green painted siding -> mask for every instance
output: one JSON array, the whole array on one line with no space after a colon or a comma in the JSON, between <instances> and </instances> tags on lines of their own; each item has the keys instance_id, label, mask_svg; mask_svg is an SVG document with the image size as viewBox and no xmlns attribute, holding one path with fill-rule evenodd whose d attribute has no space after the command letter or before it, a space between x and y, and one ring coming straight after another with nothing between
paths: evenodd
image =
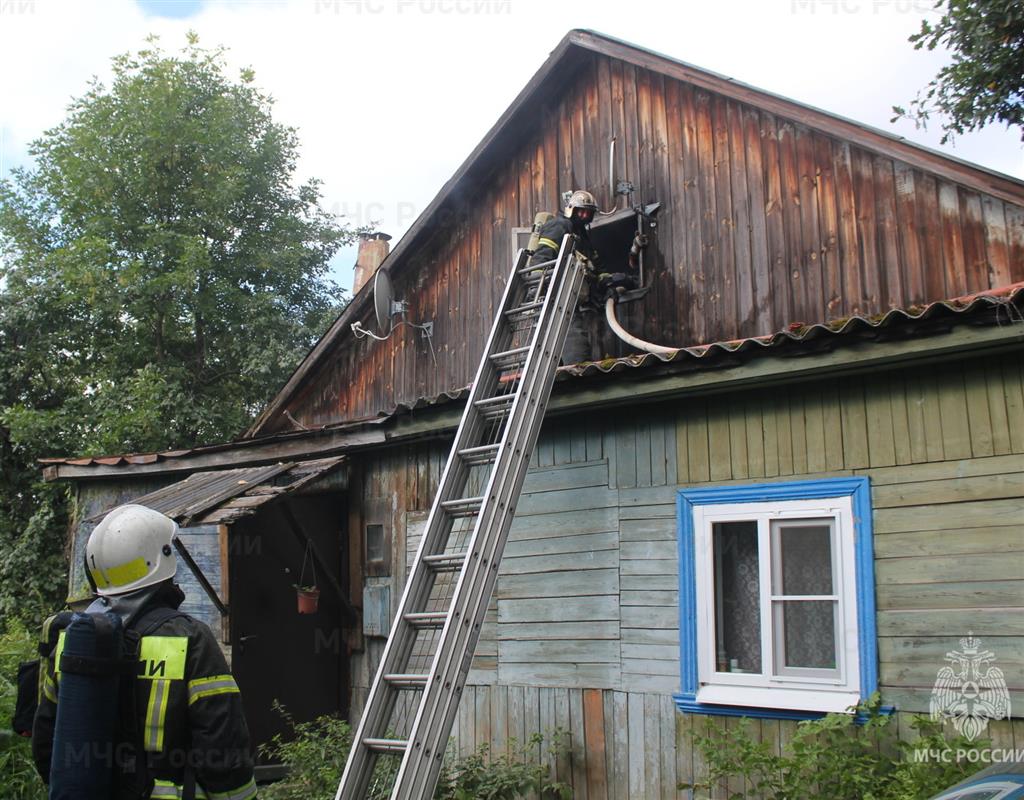
<instances>
[{"instance_id":1,"label":"green painted siding","mask_svg":"<svg viewBox=\"0 0 1024 800\"><path fill-rule=\"evenodd\" d=\"M1024 396L1020 353L1006 356L766 388L548 420L525 488L457 722L454 742L463 754L488 741L500 753L508 740L559 726L572 735L572 758L551 765L560 778L572 784L575 797L685 797L673 787L703 774L704 766L690 744L690 731L736 726L737 720L677 714L670 695L679 689L678 573L676 495L678 487L861 475L872 478L880 668L884 700L897 706L900 731L910 736L913 713L926 711L936 672L959 638L972 630L996 653L1018 715L1024 707ZM395 559L406 565L444 460L444 444L397 448L366 461L365 497L390 498L395 510ZM997 746L1024 747L1024 720L992 722L989 731ZM792 737L795 723L755 719L752 730L779 749ZM368 683L377 650L373 643L357 668ZM746 791L739 781L716 795Z\"/></svg>"},{"instance_id":2,"label":"green painted siding","mask_svg":"<svg viewBox=\"0 0 1024 800\"><path fill-rule=\"evenodd\" d=\"M679 404L676 433L679 484L747 483L758 480L813 478L839 474L867 475L872 481L881 687L886 699L905 711L926 712L937 669L959 638L973 630L995 652L1017 708L1024 708L1024 402L1020 354L866 376L849 377L825 384L803 384L762 391L760 397L707 398Z\"/></svg>"}]
</instances>

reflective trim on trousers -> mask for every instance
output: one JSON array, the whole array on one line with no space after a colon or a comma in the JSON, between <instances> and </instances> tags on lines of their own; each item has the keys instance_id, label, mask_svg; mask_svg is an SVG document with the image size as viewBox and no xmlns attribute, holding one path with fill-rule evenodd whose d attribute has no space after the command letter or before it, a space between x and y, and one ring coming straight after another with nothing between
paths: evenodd
<instances>
[{"instance_id":1,"label":"reflective trim on trousers","mask_svg":"<svg viewBox=\"0 0 1024 800\"><path fill-rule=\"evenodd\" d=\"M159 798L162 800L166 798L174 798L174 800L180 800L183 798L184 790L183 786L178 785L170 781L166 781L157 779L149 798ZM195 794L196 800L208 800L209 796L203 791L201 787L196 786Z\"/></svg>"},{"instance_id":2,"label":"reflective trim on trousers","mask_svg":"<svg viewBox=\"0 0 1024 800\"><path fill-rule=\"evenodd\" d=\"M224 792L210 792L209 795L210 800L248 800L257 796L257 788L254 779L250 779L247 783L235 789Z\"/></svg>"}]
</instances>

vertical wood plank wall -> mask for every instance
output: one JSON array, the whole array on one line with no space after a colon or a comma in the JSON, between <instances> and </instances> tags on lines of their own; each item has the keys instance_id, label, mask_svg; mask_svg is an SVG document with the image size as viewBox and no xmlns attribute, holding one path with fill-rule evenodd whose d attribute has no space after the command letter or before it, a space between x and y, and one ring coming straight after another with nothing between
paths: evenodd
<instances>
[{"instance_id":1,"label":"vertical wood plank wall","mask_svg":"<svg viewBox=\"0 0 1024 800\"><path fill-rule=\"evenodd\" d=\"M690 743L690 731L734 726L736 721L678 714L670 695L679 689L678 559L675 499L678 487L858 475L870 476L872 487L880 680L884 702L898 706L901 734L915 712L927 712L930 692L944 655L970 629L996 654L1018 713L1024 703L1024 379L1019 354L773 388L555 419L546 426L531 469L458 718L454 743L463 754L486 742L498 751L535 733L562 727L571 737L571 755L550 767L581 798L686 797L674 787L702 773L702 762ZM444 458L443 447L422 445L375 457L365 463L367 497L393 497L396 558L395 597ZM356 666L357 714L383 640L372 640ZM998 746L1024 747L1024 720L992 722L989 731ZM754 734L781 747L792 733L793 723L764 720L753 722Z\"/></svg>"},{"instance_id":2,"label":"vertical wood plank wall","mask_svg":"<svg viewBox=\"0 0 1024 800\"><path fill-rule=\"evenodd\" d=\"M555 101L531 110L529 127L497 162L488 178L439 210L431 228L436 233L393 274L398 295L409 303L408 319L433 322L434 362L428 341L411 329L400 330L385 343L346 337L287 408L293 417L310 428L369 416L464 388L471 380L514 254L513 229L530 224L537 212L557 210L561 190L590 187L603 208L610 208L608 148L612 136L618 138L617 175L637 186L636 202L661 201L663 206L645 263L650 295L619 310L623 327L645 340L677 347L773 333L794 322L815 323L856 314L870 315L1024 281L1024 209L886 155L869 150L802 123L611 58L595 55L584 63ZM594 325L590 358L624 355L630 350L603 325ZM295 429L283 414L266 431ZM360 321L375 331L371 303Z\"/></svg>"}]
</instances>

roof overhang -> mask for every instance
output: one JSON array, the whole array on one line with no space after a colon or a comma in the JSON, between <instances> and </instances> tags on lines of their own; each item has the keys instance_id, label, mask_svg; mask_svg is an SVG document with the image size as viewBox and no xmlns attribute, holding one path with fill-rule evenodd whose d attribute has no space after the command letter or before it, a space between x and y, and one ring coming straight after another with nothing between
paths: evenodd
<instances>
[{"instance_id":1,"label":"roof overhang","mask_svg":"<svg viewBox=\"0 0 1024 800\"><path fill-rule=\"evenodd\" d=\"M913 365L935 363L969 355L987 355L1024 350L1024 282L999 289L910 309L895 309L873 318L852 317L823 324L797 325L773 335L678 349L673 356L642 354L560 367L547 413L550 417L595 408L734 391L747 386L770 386ZM349 453L421 439L447 437L458 424L468 388L397 408L393 414L362 426L345 425L218 446L214 451L177 451L171 459L123 457L99 459L49 459L45 474L48 481L129 477L221 467L278 463L286 450L290 459Z\"/></svg>"},{"instance_id":2,"label":"roof overhang","mask_svg":"<svg viewBox=\"0 0 1024 800\"><path fill-rule=\"evenodd\" d=\"M162 513L184 527L207 525L229 525L244 517L254 514L260 509L325 477L339 467L345 459L342 455L318 460L279 463L274 465L193 473L183 480L129 501ZM84 521L94 523L99 521L111 508L105 508Z\"/></svg>"}]
</instances>

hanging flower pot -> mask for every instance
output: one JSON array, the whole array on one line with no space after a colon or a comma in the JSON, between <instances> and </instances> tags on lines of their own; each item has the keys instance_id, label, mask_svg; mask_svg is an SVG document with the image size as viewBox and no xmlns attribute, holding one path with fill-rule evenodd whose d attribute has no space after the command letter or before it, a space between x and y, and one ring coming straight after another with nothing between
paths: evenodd
<instances>
[{"instance_id":1,"label":"hanging flower pot","mask_svg":"<svg viewBox=\"0 0 1024 800\"><path fill-rule=\"evenodd\" d=\"M299 583L295 585L297 596L297 606L299 614L315 614L318 609L320 590L317 586L315 560L313 556L311 540L307 539L304 557L299 579ZM307 567L311 567L312 577L312 583L306 583L306 575Z\"/></svg>"},{"instance_id":2,"label":"hanging flower pot","mask_svg":"<svg viewBox=\"0 0 1024 800\"><path fill-rule=\"evenodd\" d=\"M320 589L315 586L296 586L298 614L312 614L317 613L320 593Z\"/></svg>"}]
</instances>

